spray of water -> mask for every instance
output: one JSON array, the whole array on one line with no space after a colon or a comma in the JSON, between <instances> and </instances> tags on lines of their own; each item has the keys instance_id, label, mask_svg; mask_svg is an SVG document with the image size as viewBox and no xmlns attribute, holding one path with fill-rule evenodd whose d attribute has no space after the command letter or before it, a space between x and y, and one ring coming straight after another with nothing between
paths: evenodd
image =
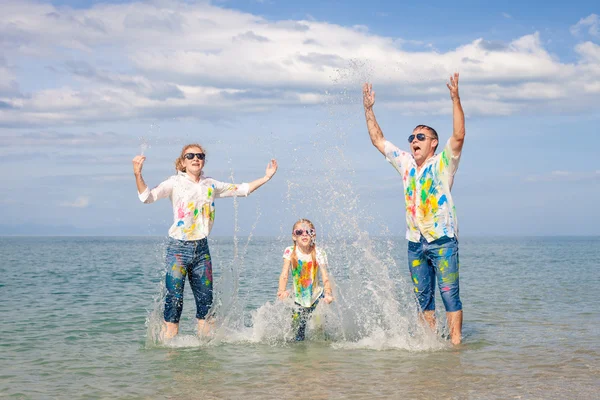
<instances>
[{"instance_id":1,"label":"spray of water","mask_svg":"<svg viewBox=\"0 0 600 400\"><path fill-rule=\"evenodd\" d=\"M365 227L374 222L375 211L362 204L352 182L355 173L352 162L344 153L346 135L354 129L352 125L361 103L361 84L369 79L372 68L366 63L353 61L347 69L340 70L333 80L333 87L326 92L327 119L319 122L307 149L297 145L297 151L292 152L292 163L297 170L305 170L310 179L300 176L288 180L286 199L287 212L298 217L310 217L322 233L317 243L328 252L330 278L334 284L334 302L329 305L321 302L314 311L307 327L307 337L311 340L325 340L335 348L401 349L415 351L442 349L449 346L421 323L411 285L402 277L392 278L390 271L406 268L397 240L385 235L390 233L385 225L380 227L381 237L372 238ZM249 309L250 299L242 289L243 283L255 288L265 284L263 276L257 277L245 266L249 262L260 263L260 255L248 256L254 231L261 217L258 211L250 235L241 249L239 244L238 205L235 199L235 232L233 240L233 255L228 257L231 261L221 266L222 274L212 313L217 322L215 334L210 339L184 336L168 343L169 346L215 345L226 342L250 342L274 345L288 345L294 336L291 321L294 302L273 300ZM289 227L281 227L281 236L272 243L274 251L281 252L290 242ZM320 165L306 169L305 157L308 152L312 159L322 160ZM158 343L156 329L148 329L149 343ZM149 320L158 319L158 306L150 313ZM308 210L317 218L304 214Z\"/></svg>"}]
</instances>

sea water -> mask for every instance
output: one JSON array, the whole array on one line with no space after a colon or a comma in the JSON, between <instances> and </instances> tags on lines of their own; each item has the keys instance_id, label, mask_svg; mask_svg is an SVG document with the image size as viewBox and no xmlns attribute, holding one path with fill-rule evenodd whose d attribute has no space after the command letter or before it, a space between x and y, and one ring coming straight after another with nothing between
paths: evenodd
<instances>
[{"instance_id":1,"label":"sea water","mask_svg":"<svg viewBox=\"0 0 600 400\"><path fill-rule=\"evenodd\" d=\"M303 343L291 341L289 303L276 301L277 282L288 237L212 238L210 244L215 273L216 334L208 339L195 337L194 301L187 287L180 336L168 344L158 342L153 334L160 320L161 298L163 291L165 238L148 237L0 237L1 276L0 283L2 325L0 361L0 395L5 398L137 398L219 399L312 398L524 398L531 399L598 398L600 366L600 301L597 294L600 239L579 237L461 238L461 292L464 308L464 344L453 348L441 332L431 333L419 324L411 288L407 283L406 242L402 237L361 237L322 241L328 252L336 299L331 305L320 304ZM371 269L364 261L370 259L381 275L365 276ZM443 322L444 314L438 298L438 319Z\"/></svg>"}]
</instances>

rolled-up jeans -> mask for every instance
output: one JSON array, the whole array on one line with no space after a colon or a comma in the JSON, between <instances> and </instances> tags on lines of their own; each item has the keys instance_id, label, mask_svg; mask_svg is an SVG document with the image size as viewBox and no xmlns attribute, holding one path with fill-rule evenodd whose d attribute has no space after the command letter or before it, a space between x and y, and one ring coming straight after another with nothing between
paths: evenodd
<instances>
[{"instance_id":1,"label":"rolled-up jeans","mask_svg":"<svg viewBox=\"0 0 600 400\"><path fill-rule=\"evenodd\" d=\"M446 311L451 312L463 310L459 294L459 271L458 240L445 236L428 243L422 235L419 242L408 242L408 258L409 268L416 296L422 311L435 310L435 283L436 279Z\"/></svg>"},{"instance_id":2,"label":"rolled-up jeans","mask_svg":"<svg viewBox=\"0 0 600 400\"><path fill-rule=\"evenodd\" d=\"M185 279L187 275L196 303L196 318L201 319L205 318L213 302L213 283L211 258L206 238L193 241L186 241L169 238L166 254L166 286L167 294L165 300L164 321L174 323L179 323L183 305Z\"/></svg>"}]
</instances>

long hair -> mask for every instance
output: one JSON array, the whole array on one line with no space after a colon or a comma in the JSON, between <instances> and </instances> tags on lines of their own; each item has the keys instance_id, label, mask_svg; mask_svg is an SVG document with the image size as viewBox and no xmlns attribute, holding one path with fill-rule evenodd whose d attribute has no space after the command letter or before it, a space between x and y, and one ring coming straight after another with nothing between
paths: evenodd
<instances>
[{"instance_id":1,"label":"long hair","mask_svg":"<svg viewBox=\"0 0 600 400\"><path fill-rule=\"evenodd\" d=\"M316 234L311 241L310 245L310 252L312 260L313 266L318 266L316 259L316 240L315 242ZM296 253L296 241L294 241L294 246L292 252L291 258L290 258L292 270L293 269L297 268L298 261ZM297 226L303 223L309 225L311 229L316 230L313 224L310 220L306 219L299 219L293 226L292 233L294 236L294 232Z\"/></svg>"},{"instance_id":2,"label":"long hair","mask_svg":"<svg viewBox=\"0 0 600 400\"><path fill-rule=\"evenodd\" d=\"M204 148L201 145L192 143L193 144L188 144L183 147L180 155L175 161L175 166L177 171L186 172L186 169L183 162L184 156L189 148L195 147L200 149L202 153L206 153Z\"/></svg>"}]
</instances>

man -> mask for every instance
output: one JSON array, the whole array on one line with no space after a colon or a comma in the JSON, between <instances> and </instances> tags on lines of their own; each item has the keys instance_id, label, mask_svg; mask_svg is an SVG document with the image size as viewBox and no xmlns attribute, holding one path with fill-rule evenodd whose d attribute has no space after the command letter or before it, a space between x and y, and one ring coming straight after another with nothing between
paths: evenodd
<instances>
[{"instance_id":1,"label":"man","mask_svg":"<svg viewBox=\"0 0 600 400\"><path fill-rule=\"evenodd\" d=\"M452 344L458 345L461 341L462 321L462 305L459 295L458 229L456 215L451 193L454 175L458 166L465 135L465 121L458 90L459 73L455 73L447 84L453 106L453 133L440 154L435 154L439 141L437 133L434 129L425 125L418 125L409 137L410 153L404 152L385 139L374 115L375 94L371 84L365 83L363 87L363 100L367 125L372 143L386 158L402 176L405 194L409 268L417 298L425 319L431 328L435 330L435 283L436 279L446 311Z\"/></svg>"}]
</instances>

